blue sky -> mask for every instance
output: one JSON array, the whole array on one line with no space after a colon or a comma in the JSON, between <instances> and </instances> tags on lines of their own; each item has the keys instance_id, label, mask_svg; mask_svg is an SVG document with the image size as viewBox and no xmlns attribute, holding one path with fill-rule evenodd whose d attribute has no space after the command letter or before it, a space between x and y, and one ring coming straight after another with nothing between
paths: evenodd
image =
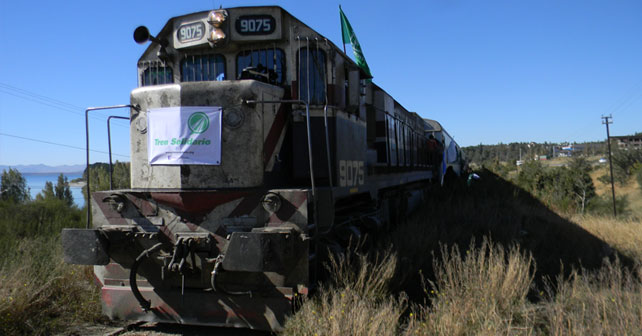
<instances>
[{"instance_id":1,"label":"blue sky","mask_svg":"<svg viewBox=\"0 0 642 336\"><path fill-rule=\"evenodd\" d=\"M417 112L424 117L439 120L462 146L533 141L539 142L590 141L605 140L605 129L599 117L612 113L611 135L624 135L642 131L642 1L554 1L438 0L416 1L377 1L342 1L342 7L356 32L376 82L409 110ZM85 148L84 111L86 107L129 103L129 92L136 87L136 61L145 48L133 42L131 33L139 25L145 25L156 35L170 17L213 8L273 4L259 1L133 1L0 1L0 165L10 165L43 163L53 165L85 163ZM337 1L281 1L277 3L339 46L341 36ZM111 113L101 111L90 118L91 148L107 152L106 117ZM119 161L129 161L128 128L121 120L112 123L113 151ZM108 162L107 154L91 153L91 161ZM34 142L24 137L58 144ZM110 114L127 115L122 110Z\"/></svg>"}]
</instances>

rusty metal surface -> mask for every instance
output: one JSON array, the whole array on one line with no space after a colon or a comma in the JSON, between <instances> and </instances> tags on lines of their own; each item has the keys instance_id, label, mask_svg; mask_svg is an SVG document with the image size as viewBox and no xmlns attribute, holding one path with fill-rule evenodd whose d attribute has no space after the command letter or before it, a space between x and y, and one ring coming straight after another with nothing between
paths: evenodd
<instances>
[{"instance_id":1,"label":"rusty metal surface","mask_svg":"<svg viewBox=\"0 0 642 336\"><path fill-rule=\"evenodd\" d=\"M300 235L295 231L286 229L285 232L238 232L232 233L223 262L223 268L230 271L257 272L275 272L286 274L296 266L298 260L306 249Z\"/></svg>"},{"instance_id":2,"label":"rusty metal surface","mask_svg":"<svg viewBox=\"0 0 642 336\"><path fill-rule=\"evenodd\" d=\"M132 294L128 287L105 286L102 290L103 312L109 317L116 320L128 320L210 326L221 326L279 331L283 328L285 317L290 315L292 311L292 297L284 295L266 297L262 296L251 296L246 295L232 296L211 291L186 291L183 296L179 291L165 291L148 287L140 287L140 292L147 300L151 300L151 311L144 312Z\"/></svg>"},{"instance_id":3,"label":"rusty metal surface","mask_svg":"<svg viewBox=\"0 0 642 336\"><path fill-rule=\"evenodd\" d=\"M69 264L88 265L106 265L109 261L109 257L107 253L107 241L100 231L91 229L79 229L67 228L62 230L61 239L63 250L64 261Z\"/></svg>"}]
</instances>

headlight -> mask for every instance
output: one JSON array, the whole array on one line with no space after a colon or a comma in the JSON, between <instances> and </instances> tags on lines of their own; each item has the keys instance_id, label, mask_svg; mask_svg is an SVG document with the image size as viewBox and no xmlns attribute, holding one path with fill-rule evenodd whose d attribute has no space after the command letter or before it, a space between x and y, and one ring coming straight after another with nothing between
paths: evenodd
<instances>
[{"instance_id":1,"label":"headlight","mask_svg":"<svg viewBox=\"0 0 642 336\"><path fill-rule=\"evenodd\" d=\"M218 42L224 40L226 36L222 29L218 28L215 28L210 32L210 36L208 38L209 41L213 43Z\"/></svg>"},{"instance_id":2,"label":"headlight","mask_svg":"<svg viewBox=\"0 0 642 336\"><path fill-rule=\"evenodd\" d=\"M263 198L262 202L261 202L263 207L266 211L270 213L274 213L278 211L282 205L282 201L280 195L271 192L266 194Z\"/></svg>"},{"instance_id":3,"label":"headlight","mask_svg":"<svg viewBox=\"0 0 642 336\"><path fill-rule=\"evenodd\" d=\"M220 10L215 10L210 12L207 19L208 23L217 28L220 28L226 19L228 15L227 11L222 9L218 9Z\"/></svg>"},{"instance_id":4,"label":"headlight","mask_svg":"<svg viewBox=\"0 0 642 336\"><path fill-rule=\"evenodd\" d=\"M244 115L242 111L234 108L230 109L227 109L223 111L223 121L226 126L232 129L235 129L241 126L244 120Z\"/></svg>"}]
</instances>

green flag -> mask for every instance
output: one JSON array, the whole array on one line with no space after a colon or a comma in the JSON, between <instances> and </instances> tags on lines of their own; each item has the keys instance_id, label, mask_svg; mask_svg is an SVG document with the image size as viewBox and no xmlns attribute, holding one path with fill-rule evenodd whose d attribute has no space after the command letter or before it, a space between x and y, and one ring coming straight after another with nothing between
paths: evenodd
<instances>
[{"instance_id":1,"label":"green flag","mask_svg":"<svg viewBox=\"0 0 642 336\"><path fill-rule=\"evenodd\" d=\"M344 45L349 43L352 47L357 65L369 76L372 77L372 75L366 61L359 43L355 34L348 20L340 7L339 6L342 31L342 37Z\"/></svg>"}]
</instances>

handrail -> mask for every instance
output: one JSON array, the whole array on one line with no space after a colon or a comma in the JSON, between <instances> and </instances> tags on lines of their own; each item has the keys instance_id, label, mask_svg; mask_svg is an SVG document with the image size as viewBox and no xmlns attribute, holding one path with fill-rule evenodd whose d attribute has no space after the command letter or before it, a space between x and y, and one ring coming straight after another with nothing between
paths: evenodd
<instances>
[{"instance_id":1,"label":"handrail","mask_svg":"<svg viewBox=\"0 0 642 336\"><path fill-rule=\"evenodd\" d=\"M115 116L109 116L107 121L108 137L108 141L109 163L109 186L110 190L113 190L112 177L113 173L112 160L111 141L110 122L112 118L116 119L131 120L129 117Z\"/></svg>"},{"instance_id":2,"label":"handrail","mask_svg":"<svg viewBox=\"0 0 642 336\"><path fill-rule=\"evenodd\" d=\"M140 112L140 108L138 105L134 106L135 105L126 104L128 105L119 105L100 107L90 107L85 110L86 141L86 165L87 179L86 183L87 189L87 217L86 228L88 229L90 225L91 221L91 192L90 185L89 162L89 127L88 116L90 111L102 110L122 108L132 108Z\"/></svg>"}]
</instances>

